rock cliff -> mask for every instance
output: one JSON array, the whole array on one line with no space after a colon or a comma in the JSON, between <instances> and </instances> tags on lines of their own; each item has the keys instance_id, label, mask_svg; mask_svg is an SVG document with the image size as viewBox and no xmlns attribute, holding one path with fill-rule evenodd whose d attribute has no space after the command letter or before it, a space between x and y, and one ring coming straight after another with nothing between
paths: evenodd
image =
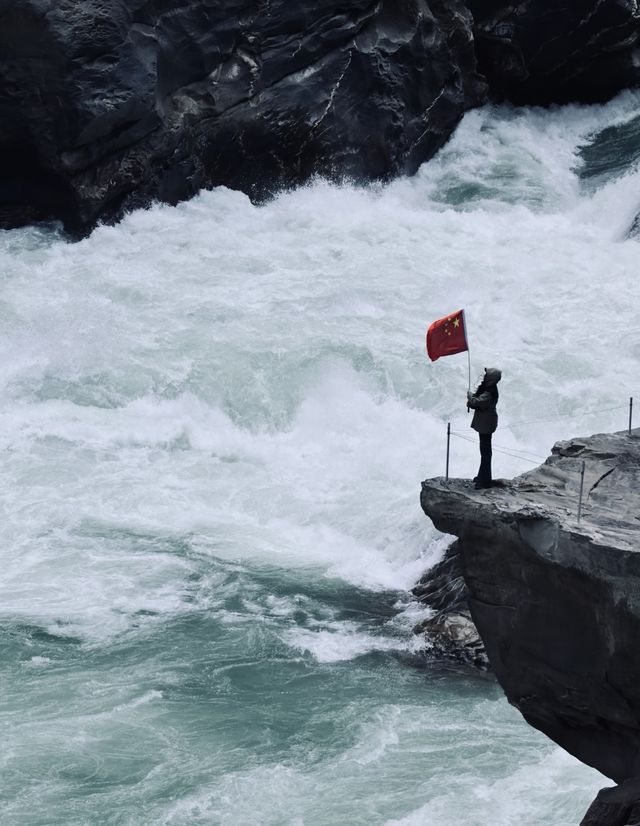
<instances>
[{"instance_id":1,"label":"rock cliff","mask_svg":"<svg viewBox=\"0 0 640 826\"><path fill-rule=\"evenodd\" d=\"M634 0L527 0L517 3L506 3L502 0L469 0L468 5L474 17L474 31L479 70L487 77L494 98L503 98L519 104L544 104L573 101L601 101L623 88L637 83L640 76L637 62L640 13Z\"/></svg>"},{"instance_id":2,"label":"rock cliff","mask_svg":"<svg viewBox=\"0 0 640 826\"><path fill-rule=\"evenodd\" d=\"M240 189L258 198L277 188L298 183L315 174L371 180L414 171L446 141L466 109L483 101L486 87L475 71L471 15L462 0L418 0L321 2L277 0L206 2L189 0L4 0L0 33L0 179L4 179L0 219L6 226L49 216L62 218L68 227L78 231L155 198L174 203L207 185L220 184Z\"/></svg>"},{"instance_id":3,"label":"rock cliff","mask_svg":"<svg viewBox=\"0 0 640 826\"><path fill-rule=\"evenodd\" d=\"M640 474L640 430L624 433L599 435L557 443L544 465L499 487L477 492L469 481L436 479L423 481L421 500L423 509L440 531L458 536L458 550L472 617L485 645L492 668L510 702L519 709L527 721L584 762L618 782L640 776ZM582 519L576 519L582 464L586 465Z\"/></svg>"},{"instance_id":4,"label":"rock cliff","mask_svg":"<svg viewBox=\"0 0 640 826\"><path fill-rule=\"evenodd\" d=\"M54 218L78 234L154 199L174 203L207 186L224 184L260 198L279 188L302 182L315 174L366 181L413 173L450 135L466 110L493 98L530 102L603 99L638 80L639 14L635 0L592 0L507 3L497 0L345 0L341 3L275 0L207 0L0 0L0 228Z\"/></svg>"}]
</instances>

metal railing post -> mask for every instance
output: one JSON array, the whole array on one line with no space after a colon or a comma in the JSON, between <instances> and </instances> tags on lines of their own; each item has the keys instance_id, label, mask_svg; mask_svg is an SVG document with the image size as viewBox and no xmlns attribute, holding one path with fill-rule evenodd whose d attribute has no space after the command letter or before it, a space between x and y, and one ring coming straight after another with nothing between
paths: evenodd
<instances>
[{"instance_id":1,"label":"metal railing post","mask_svg":"<svg viewBox=\"0 0 640 826\"><path fill-rule=\"evenodd\" d=\"M450 421L447 424L447 435L446 458L446 473L445 480L448 481L449 477L449 468L450 446Z\"/></svg>"},{"instance_id":2,"label":"metal railing post","mask_svg":"<svg viewBox=\"0 0 640 826\"><path fill-rule=\"evenodd\" d=\"M629 404L629 416L628 435L631 435L632 425L633 400L633 397L630 397Z\"/></svg>"},{"instance_id":3,"label":"metal railing post","mask_svg":"<svg viewBox=\"0 0 640 826\"><path fill-rule=\"evenodd\" d=\"M583 459L582 463L581 474L580 487L578 508L577 521L580 522L581 518L582 503L584 482L585 469L586 465L585 461Z\"/></svg>"}]
</instances>

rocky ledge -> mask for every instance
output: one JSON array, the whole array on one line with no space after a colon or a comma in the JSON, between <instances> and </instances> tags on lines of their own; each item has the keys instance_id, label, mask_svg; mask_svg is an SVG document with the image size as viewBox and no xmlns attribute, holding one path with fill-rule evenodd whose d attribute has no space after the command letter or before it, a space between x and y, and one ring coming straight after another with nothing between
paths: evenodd
<instances>
[{"instance_id":1,"label":"rocky ledge","mask_svg":"<svg viewBox=\"0 0 640 826\"><path fill-rule=\"evenodd\" d=\"M458 536L457 551L466 588L470 613L485 645L491 667L511 703L518 708L528 722L585 763L618 782L629 781L616 798L611 791L595 802L585 823L620 824L633 808L634 780L640 775L640 450L640 431L598 435L556 443L549 458L539 468L491 489L476 491L470 481L435 478L422 482L421 507L440 531ZM578 521L578 502L583 466L584 476L582 516ZM603 820L598 809L610 812Z\"/></svg>"}]
</instances>

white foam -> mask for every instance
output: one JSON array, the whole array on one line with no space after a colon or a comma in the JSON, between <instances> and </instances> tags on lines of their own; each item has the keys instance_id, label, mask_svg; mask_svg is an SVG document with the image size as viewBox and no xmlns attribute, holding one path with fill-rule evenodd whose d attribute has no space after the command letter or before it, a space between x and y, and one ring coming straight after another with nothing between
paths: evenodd
<instances>
[{"instance_id":1,"label":"white foam","mask_svg":"<svg viewBox=\"0 0 640 826\"><path fill-rule=\"evenodd\" d=\"M45 668L50 664L51 660L49 657L41 656L34 656L30 658L27 664L29 667L40 668Z\"/></svg>"},{"instance_id":2,"label":"white foam","mask_svg":"<svg viewBox=\"0 0 640 826\"><path fill-rule=\"evenodd\" d=\"M462 822L471 826L485 826L488 822L500 826L512 826L519 824L530 826L575 826L576 818L581 816L580 799L585 812L589 804L589 785L593 798L600 787L608 785L608 780L594 771L590 771L560 748L554 748L545 755L502 774L493 782L484 782L477 776L473 782L455 782L443 785L443 789L432 797L428 803L402 818L386 820L386 826L422 826L433 823L439 826L457 826Z\"/></svg>"},{"instance_id":3,"label":"white foam","mask_svg":"<svg viewBox=\"0 0 640 826\"><path fill-rule=\"evenodd\" d=\"M423 639L409 635L399 636L387 636L363 633L359 625L355 623L344 622L340 623L331 623L329 627L321 629L310 629L298 628L292 629L283 635L284 641L293 648L311 654L318 663L331 663L350 660L373 652L404 651L415 652L425 647L426 643Z\"/></svg>"}]
</instances>

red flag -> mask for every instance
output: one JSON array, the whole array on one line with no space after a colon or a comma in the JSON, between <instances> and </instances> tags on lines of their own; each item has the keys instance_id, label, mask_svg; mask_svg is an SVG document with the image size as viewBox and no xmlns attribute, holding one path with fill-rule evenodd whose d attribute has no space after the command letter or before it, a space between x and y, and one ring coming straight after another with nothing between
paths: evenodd
<instances>
[{"instance_id":1,"label":"red flag","mask_svg":"<svg viewBox=\"0 0 640 826\"><path fill-rule=\"evenodd\" d=\"M443 356L456 354L468 350L464 314L464 310L461 310L435 321L429 326L426 337L426 345L429 358L434 361Z\"/></svg>"}]
</instances>

